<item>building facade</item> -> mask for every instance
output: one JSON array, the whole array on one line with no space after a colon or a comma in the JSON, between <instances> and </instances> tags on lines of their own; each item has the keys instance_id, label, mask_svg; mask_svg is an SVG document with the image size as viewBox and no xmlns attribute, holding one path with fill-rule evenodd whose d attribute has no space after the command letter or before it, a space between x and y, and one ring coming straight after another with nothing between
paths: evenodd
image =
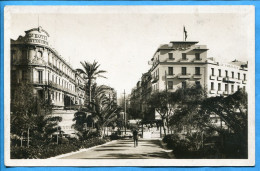
<instances>
[{"instance_id":1,"label":"building facade","mask_svg":"<svg viewBox=\"0 0 260 171\"><path fill-rule=\"evenodd\" d=\"M173 92L180 88L185 88L189 86L201 86L207 93L208 97L217 96L226 96L235 92L240 89L247 90L246 84L247 80L247 72L248 66L247 62L243 62L235 60L228 63L222 63L216 62L214 58L208 58L207 53L208 49L206 45L198 45L198 42L194 41L173 41L168 44L161 45L155 52L152 58L149 62L151 66L150 70L146 73L142 75L141 81L138 81L136 86L131 93L131 103L135 103L142 104L140 108L141 112L144 112L147 108L146 103L152 93L166 90L170 92ZM150 78L146 76L150 74Z\"/></svg>"},{"instance_id":2,"label":"building facade","mask_svg":"<svg viewBox=\"0 0 260 171\"><path fill-rule=\"evenodd\" d=\"M152 92L161 91L166 89L173 92L179 88L183 88L194 85L199 85L203 87L207 92L209 96L218 96L222 95L225 96L233 93L241 88L246 89L247 63L235 60L231 62L226 64L217 62L212 58L207 58L207 54L208 48L204 45L197 45L198 42L185 42L171 42L168 44L163 45L158 48L150 62L152 65L151 73L152 77Z\"/></svg>"},{"instance_id":3,"label":"building facade","mask_svg":"<svg viewBox=\"0 0 260 171\"><path fill-rule=\"evenodd\" d=\"M11 103L17 90L22 83L33 85L33 92L36 97L47 100L53 109L52 114L60 116L63 114L74 115L75 111L82 105L84 104L85 94L85 81L82 76L73 69L70 64L63 59L54 48L49 45L49 36L48 32L39 27L25 31L25 36L19 36L17 40L11 40ZM67 123L62 123L64 128L66 127L71 133L73 121L66 120Z\"/></svg>"}]
</instances>

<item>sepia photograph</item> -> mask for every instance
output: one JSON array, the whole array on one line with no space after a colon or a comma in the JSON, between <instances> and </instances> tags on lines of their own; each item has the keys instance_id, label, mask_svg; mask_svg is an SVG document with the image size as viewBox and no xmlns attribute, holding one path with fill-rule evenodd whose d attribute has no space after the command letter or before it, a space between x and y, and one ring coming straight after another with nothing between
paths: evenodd
<instances>
[{"instance_id":1,"label":"sepia photograph","mask_svg":"<svg viewBox=\"0 0 260 171\"><path fill-rule=\"evenodd\" d=\"M128 6L31 6L6 6L4 12L4 65L5 149L5 166L12 166L253 166L255 161L255 6L239 5L235 6Z\"/></svg>"}]
</instances>

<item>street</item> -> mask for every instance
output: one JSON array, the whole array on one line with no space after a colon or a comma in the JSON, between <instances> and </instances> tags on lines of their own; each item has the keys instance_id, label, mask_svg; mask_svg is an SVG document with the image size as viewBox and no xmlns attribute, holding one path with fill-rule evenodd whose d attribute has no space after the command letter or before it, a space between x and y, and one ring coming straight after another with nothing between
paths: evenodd
<instances>
[{"instance_id":1,"label":"street","mask_svg":"<svg viewBox=\"0 0 260 171\"><path fill-rule=\"evenodd\" d=\"M133 140L131 139L127 139L125 140L118 140L96 147L90 149L82 152L75 153L70 155L66 155L65 157L60 157L60 159L170 159L172 155L169 155L170 151L168 151L161 146L160 140L156 139L140 139L139 142L138 147L134 147Z\"/></svg>"}]
</instances>

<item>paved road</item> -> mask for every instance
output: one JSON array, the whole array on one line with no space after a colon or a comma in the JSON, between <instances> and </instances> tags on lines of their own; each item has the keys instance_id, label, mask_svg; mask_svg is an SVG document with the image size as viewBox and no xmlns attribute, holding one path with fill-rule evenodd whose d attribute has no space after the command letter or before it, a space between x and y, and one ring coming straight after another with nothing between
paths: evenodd
<instances>
[{"instance_id":1,"label":"paved road","mask_svg":"<svg viewBox=\"0 0 260 171\"><path fill-rule=\"evenodd\" d=\"M117 140L101 146L95 147L86 151L76 153L65 157L61 157L61 159L109 159L113 158L118 159L168 159L171 157L167 154L170 152L164 149L163 149L161 145L160 140L147 140L141 139L140 138L138 147L134 147L134 145L132 139L129 139L125 140Z\"/></svg>"}]
</instances>

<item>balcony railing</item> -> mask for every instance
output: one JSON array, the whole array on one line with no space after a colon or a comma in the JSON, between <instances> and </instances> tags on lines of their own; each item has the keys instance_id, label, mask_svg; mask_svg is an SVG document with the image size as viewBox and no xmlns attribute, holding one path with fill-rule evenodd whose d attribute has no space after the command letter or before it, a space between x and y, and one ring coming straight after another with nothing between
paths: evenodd
<instances>
[{"instance_id":1,"label":"balcony railing","mask_svg":"<svg viewBox=\"0 0 260 171\"><path fill-rule=\"evenodd\" d=\"M223 77L219 76L217 78L218 81L222 81L223 79Z\"/></svg>"},{"instance_id":2,"label":"balcony railing","mask_svg":"<svg viewBox=\"0 0 260 171\"><path fill-rule=\"evenodd\" d=\"M223 81L226 82L235 82L237 80L235 78L225 77L224 77Z\"/></svg>"},{"instance_id":3,"label":"balcony railing","mask_svg":"<svg viewBox=\"0 0 260 171\"><path fill-rule=\"evenodd\" d=\"M196 58L198 59L195 58L193 62L197 63L198 62L202 62L202 58Z\"/></svg>"},{"instance_id":4,"label":"balcony railing","mask_svg":"<svg viewBox=\"0 0 260 171\"><path fill-rule=\"evenodd\" d=\"M172 59L168 58L166 60L167 62L171 62L175 60L175 58L170 58Z\"/></svg>"},{"instance_id":5,"label":"balcony railing","mask_svg":"<svg viewBox=\"0 0 260 171\"><path fill-rule=\"evenodd\" d=\"M216 78L216 76L215 75L211 75L210 78L210 80L215 80Z\"/></svg>"},{"instance_id":6,"label":"balcony railing","mask_svg":"<svg viewBox=\"0 0 260 171\"><path fill-rule=\"evenodd\" d=\"M187 79L191 77L191 75L189 74L182 74L178 75L178 78L183 79Z\"/></svg>"},{"instance_id":7,"label":"balcony railing","mask_svg":"<svg viewBox=\"0 0 260 171\"><path fill-rule=\"evenodd\" d=\"M210 94L216 94L216 90L210 90Z\"/></svg>"},{"instance_id":8,"label":"balcony railing","mask_svg":"<svg viewBox=\"0 0 260 171\"><path fill-rule=\"evenodd\" d=\"M218 90L217 93L218 94L223 94L223 91L222 90Z\"/></svg>"},{"instance_id":9,"label":"balcony railing","mask_svg":"<svg viewBox=\"0 0 260 171\"><path fill-rule=\"evenodd\" d=\"M247 83L247 80L243 80L242 83L245 84Z\"/></svg>"},{"instance_id":10,"label":"balcony railing","mask_svg":"<svg viewBox=\"0 0 260 171\"><path fill-rule=\"evenodd\" d=\"M34 80L33 79L32 84L41 85L48 85L48 81L46 80Z\"/></svg>"},{"instance_id":11,"label":"balcony railing","mask_svg":"<svg viewBox=\"0 0 260 171\"><path fill-rule=\"evenodd\" d=\"M156 78L152 78L152 83L156 83L159 79L159 77L154 77Z\"/></svg>"},{"instance_id":12,"label":"balcony railing","mask_svg":"<svg viewBox=\"0 0 260 171\"><path fill-rule=\"evenodd\" d=\"M228 95L229 94L228 91L224 91L223 93L224 95Z\"/></svg>"},{"instance_id":13,"label":"balcony railing","mask_svg":"<svg viewBox=\"0 0 260 171\"><path fill-rule=\"evenodd\" d=\"M202 74L195 74L194 73L193 78L198 79L202 78Z\"/></svg>"},{"instance_id":14,"label":"balcony railing","mask_svg":"<svg viewBox=\"0 0 260 171\"><path fill-rule=\"evenodd\" d=\"M175 74L169 74L165 77L170 78L174 78L175 76Z\"/></svg>"},{"instance_id":15,"label":"balcony railing","mask_svg":"<svg viewBox=\"0 0 260 171\"><path fill-rule=\"evenodd\" d=\"M183 59L182 57L180 60L180 62L189 62L188 58Z\"/></svg>"}]
</instances>

